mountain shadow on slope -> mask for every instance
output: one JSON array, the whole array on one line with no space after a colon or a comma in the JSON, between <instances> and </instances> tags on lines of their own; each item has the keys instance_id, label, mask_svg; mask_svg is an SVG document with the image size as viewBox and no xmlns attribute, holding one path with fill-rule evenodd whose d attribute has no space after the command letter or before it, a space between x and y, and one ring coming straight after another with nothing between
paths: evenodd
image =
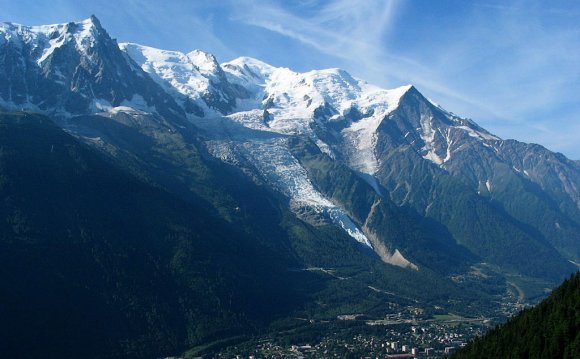
<instances>
[{"instance_id":1,"label":"mountain shadow on slope","mask_svg":"<svg viewBox=\"0 0 580 359\"><path fill-rule=\"evenodd\" d=\"M217 217L204 204L187 203L159 189L145 184L107 162L104 158L54 125L45 117L28 114L0 114L0 121L0 298L0 357L28 357L144 358L177 353L189 346L217 337L250 332L276 317L287 314L303 303L305 298L298 284L308 283L313 275L303 271L291 272L286 268L297 265L290 258L258 244L253 239Z\"/></svg>"}]
</instances>

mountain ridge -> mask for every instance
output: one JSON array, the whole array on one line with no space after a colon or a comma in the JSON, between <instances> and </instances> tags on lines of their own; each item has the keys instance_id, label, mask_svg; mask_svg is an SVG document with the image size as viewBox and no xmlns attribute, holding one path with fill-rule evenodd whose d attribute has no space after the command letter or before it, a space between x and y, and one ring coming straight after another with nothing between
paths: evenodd
<instances>
[{"instance_id":1,"label":"mountain ridge","mask_svg":"<svg viewBox=\"0 0 580 359\"><path fill-rule=\"evenodd\" d=\"M210 135L201 141L211 155L239 165L254 178L259 178L289 199L291 208L300 218L317 222L319 216L326 217L362 244L370 245L368 237L372 230L354 222L341 207L334 204L318 191L288 147L287 136L306 136L324 153L334 160L344 163L383 196L388 196L399 205L409 204L423 215L427 215L433 203L429 196L438 198L440 189L410 193L411 171L403 177L391 174L386 158L395 159L398 165L419 154L413 165L419 178L453 177L467 185L459 191L477 191L476 201L498 203L485 210L498 218L506 214L516 220L512 226L516 238L532 238L543 247L544 236L560 251L554 258L563 255L574 261L580 260L580 250L576 244L580 234L580 188L575 181L580 174L573 162L556 156L549 162L539 162L543 170L537 171L518 158L529 146L504 155L501 149L504 143L516 143L499 139L470 120L460 118L432 103L410 84L393 90L385 90L354 78L342 69L328 69L299 73L283 68L276 68L255 59L242 57L220 65L211 54L195 50L187 54L126 43L118 46L100 26L96 17L81 22L45 27L20 27L17 32L4 30L4 37L9 50L8 33L32 43L33 33L50 33L63 41L51 45L49 55L42 54L44 63L54 63L54 69L70 67L70 63L55 56L67 48L69 32L82 34L80 42L75 40L75 53L81 61L79 67L89 72L84 86L73 81L63 98L80 95L86 105L80 113L115 118L124 116L150 118L154 121L164 121L177 132L192 126ZM503 168L500 173L503 179L508 175L523 183L518 191L534 199L538 213L530 215L521 199L510 196L511 187L499 184L493 178L498 171L493 168ZM84 139L100 138L94 129L79 130L79 121L66 112L59 121L65 128L83 137L84 132L95 133ZM437 218L449 227L458 243L477 243L460 237L473 236L460 229L453 231L454 224L443 218ZM94 86L90 77L95 65L101 74L124 73L122 83L113 77L96 76ZM12 99L13 90L11 86L0 93L5 105ZM535 172L557 172L549 183L540 179ZM536 220L541 213L550 213L551 228L546 219L537 227ZM51 71L43 70L41 79L52 81ZM103 86L109 95L99 95L93 88ZM465 210L456 206L451 209L463 217ZM407 152L401 160L389 154ZM549 198L557 197L561 204L555 207ZM56 104L68 101L52 96ZM560 231L565 231L567 240L561 241ZM26 49L21 55L37 53ZM25 85L23 97L30 98ZM23 102L17 105L25 107L33 104ZM430 163L440 169L429 169Z\"/></svg>"}]
</instances>

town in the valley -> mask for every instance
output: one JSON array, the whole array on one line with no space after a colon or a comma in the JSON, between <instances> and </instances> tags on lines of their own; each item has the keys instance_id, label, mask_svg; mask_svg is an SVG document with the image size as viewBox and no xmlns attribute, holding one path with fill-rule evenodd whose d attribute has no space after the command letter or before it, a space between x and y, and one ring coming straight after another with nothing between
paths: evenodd
<instances>
[{"instance_id":1,"label":"town in the valley","mask_svg":"<svg viewBox=\"0 0 580 359\"><path fill-rule=\"evenodd\" d=\"M399 307L397 312L386 316L382 319L370 319L361 314L340 315L333 321L297 319L306 322L301 326L284 332L229 346L213 354L219 358L435 358L445 358L464 346L472 339L482 335L489 329L516 313L523 307L514 295L508 294L502 298L500 308L492 316L471 318L450 313L433 315L422 308L411 306ZM320 338L316 333L325 333Z\"/></svg>"}]
</instances>

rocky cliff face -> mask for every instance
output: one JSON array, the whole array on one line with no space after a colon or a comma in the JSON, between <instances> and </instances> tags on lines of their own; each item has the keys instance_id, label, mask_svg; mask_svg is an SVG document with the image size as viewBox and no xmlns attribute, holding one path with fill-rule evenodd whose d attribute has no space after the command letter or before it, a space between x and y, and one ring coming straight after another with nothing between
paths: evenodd
<instances>
[{"instance_id":1,"label":"rocky cliff face","mask_svg":"<svg viewBox=\"0 0 580 359\"><path fill-rule=\"evenodd\" d=\"M115 40L111 39L94 16L86 20L59 25L35 26L27 26L5 23L0 28L0 73L2 106L7 109L16 110L29 110L69 117L73 115L93 113L112 108L122 106L144 111L160 113L168 117L183 116L183 111L177 106L172 98L162 90L131 60L119 48Z\"/></svg>"}]
</instances>

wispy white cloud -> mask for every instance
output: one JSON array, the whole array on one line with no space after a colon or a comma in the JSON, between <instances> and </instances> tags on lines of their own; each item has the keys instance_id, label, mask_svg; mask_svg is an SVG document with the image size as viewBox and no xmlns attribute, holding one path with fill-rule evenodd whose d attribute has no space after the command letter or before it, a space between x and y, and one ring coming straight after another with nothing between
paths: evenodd
<instances>
[{"instance_id":1,"label":"wispy white cloud","mask_svg":"<svg viewBox=\"0 0 580 359\"><path fill-rule=\"evenodd\" d=\"M430 64L424 64L402 54L392 51L387 44L401 2L396 0L380 1L364 1L338 0L328 1L306 17L302 14L296 14L274 3L258 3L252 0L245 0L237 4L246 11L237 11L235 20L271 31L298 41L323 53L340 59L357 75L372 82L387 86L395 86L410 83L436 94L443 95L470 106L476 106L488 114L500 116L494 109L447 86L445 81L440 80Z\"/></svg>"},{"instance_id":2,"label":"wispy white cloud","mask_svg":"<svg viewBox=\"0 0 580 359\"><path fill-rule=\"evenodd\" d=\"M271 31L293 39L313 48L322 53L353 63L360 64L359 68L368 69L367 73L377 72L385 66L380 60L383 56L381 46L377 46L387 31L396 8L396 1L392 0L382 1L368 1L356 2L344 0L333 0L324 2L322 6L316 3L316 9L307 15L296 13L302 8L298 7L291 11L274 2L266 3L249 0L235 2L240 10L235 12L235 20ZM307 2L303 7L311 6L314 2Z\"/></svg>"},{"instance_id":3,"label":"wispy white cloud","mask_svg":"<svg viewBox=\"0 0 580 359\"><path fill-rule=\"evenodd\" d=\"M491 94L501 103L509 104L507 114L517 118L519 113L536 110L562 97L561 92L570 80L579 76L580 50L569 45L580 41L580 33L578 28L572 29L546 24L546 19L539 9L532 9L519 5L513 5L486 15L476 14L470 17L469 26L463 26L461 38L451 43L445 43L446 51L441 51L435 63L437 72L456 76L459 80L452 83L464 85L474 79L479 80L476 84L480 92L479 97Z\"/></svg>"},{"instance_id":4,"label":"wispy white cloud","mask_svg":"<svg viewBox=\"0 0 580 359\"><path fill-rule=\"evenodd\" d=\"M122 2L124 6L120 6L115 2L110 2L106 0L98 0L106 2L112 15L117 16L121 13L126 23L138 28L140 33L144 33L149 41L145 41L145 45L174 50L212 49L228 58L237 55L227 44L227 39L223 39L216 34L214 19L205 11L212 6L204 2L183 1L183 0L161 4L155 1L127 0L116 0ZM125 41L136 41L131 39L121 39Z\"/></svg>"}]
</instances>

